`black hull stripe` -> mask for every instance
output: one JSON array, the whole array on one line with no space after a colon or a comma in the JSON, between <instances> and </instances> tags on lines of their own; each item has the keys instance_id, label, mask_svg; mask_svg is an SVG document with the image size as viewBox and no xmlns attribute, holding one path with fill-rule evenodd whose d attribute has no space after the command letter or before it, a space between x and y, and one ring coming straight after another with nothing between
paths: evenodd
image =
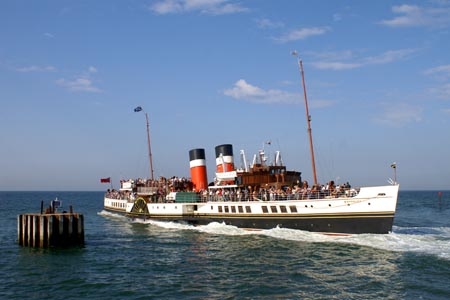
<instances>
[{"instance_id":1,"label":"black hull stripe","mask_svg":"<svg viewBox=\"0 0 450 300\"><path fill-rule=\"evenodd\" d=\"M169 218L180 219L191 218L218 219L216 218L225 219L275 219L279 220L290 219L322 219L324 218L329 219L356 218L393 218L395 213L371 213L363 214L365 213L351 214L284 214L218 214L185 214L181 215L177 214L172 215L170 214L148 214L128 213L128 215L136 217L140 217L153 218L157 219L160 218Z\"/></svg>"},{"instance_id":2,"label":"black hull stripe","mask_svg":"<svg viewBox=\"0 0 450 300\"><path fill-rule=\"evenodd\" d=\"M119 209L111 207L108 207L104 206L104 209L107 211L117 213L126 214L126 213L125 209Z\"/></svg>"},{"instance_id":3,"label":"black hull stripe","mask_svg":"<svg viewBox=\"0 0 450 300\"><path fill-rule=\"evenodd\" d=\"M135 215L128 214L129 217L135 217L149 219L159 221L185 222L194 225L206 225L212 222L217 222L235 226L241 228L248 228L269 229L278 227L302 230L316 232L339 233L358 234L364 233L385 234L391 232L394 218L393 216L352 216L312 218L308 217L277 218L276 216L260 218L237 217L229 218L219 217L169 216L141 215L133 214Z\"/></svg>"}]
</instances>

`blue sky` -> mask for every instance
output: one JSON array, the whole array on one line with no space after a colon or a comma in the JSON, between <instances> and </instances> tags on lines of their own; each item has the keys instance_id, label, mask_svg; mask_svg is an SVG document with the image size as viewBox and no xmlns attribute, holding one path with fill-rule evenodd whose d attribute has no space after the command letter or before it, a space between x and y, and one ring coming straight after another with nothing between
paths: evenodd
<instances>
[{"instance_id":1,"label":"blue sky","mask_svg":"<svg viewBox=\"0 0 450 300\"><path fill-rule=\"evenodd\" d=\"M270 158L279 149L288 168L301 171L304 179L312 181L312 176L301 80L296 58L290 53L297 49L304 66L319 181L349 182L354 186L385 184L393 174L390 163L397 162L397 176L402 189L450 189L450 1L256 1L211 0L103 1L32 1L17 0L0 2L0 190L102 190L109 187L98 180L103 177L111 177L116 188L120 178L149 177L145 114L132 111L140 105L149 116L155 176L189 176L189 149L205 148L209 178L214 177L215 161L214 147L228 142L234 146L235 165L240 165L239 150L245 149L248 161L263 145Z\"/></svg>"}]
</instances>

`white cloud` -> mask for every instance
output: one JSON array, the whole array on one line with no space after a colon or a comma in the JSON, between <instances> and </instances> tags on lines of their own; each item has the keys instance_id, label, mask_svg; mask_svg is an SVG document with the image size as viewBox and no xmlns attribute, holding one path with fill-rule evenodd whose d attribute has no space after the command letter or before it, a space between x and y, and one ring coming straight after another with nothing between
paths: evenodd
<instances>
[{"instance_id":1,"label":"white cloud","mask_svg":"<svg viewBox=\"0 0 450 300\"><path fill-rule=\"evenodd\" d=\"M370 65L385 64L406 59L407 59L417 52L417 49L400 49L396 50L390 50L383 53L379 55L374 56L362 57L355 57L354 53L350 51L342 51L335 54L330 53L322 54L318 53L312 54L324 60L312 62L313 66L319 69L336 70L346 70L359 68Z\"/></svg>"},{"instance_id":2,"label":"white cloud","mask_svg":"<svg viewBox=\"0 0 450 300\"><path fill-rule=\"evenodd\" d=\"M450 65L439 65L441 66L434 67L426 70L423 74L433 76L440 82L440 85L429 89L430 93L435 95L439 98L443 99L448 100L450 99L450 82L447 81L450 79Z\"/></svg>"},{"instance_id":3,"label":"white cloud","mask_svg":"<svg viewBox=\"0 0 450 300\"><path fill-rule=\"evenodd\" d=\"M80 77L73 80L59 79L55 82L59 85L66 88L70 91L76 92L80 91L81 92L92 92L96 93L101 92L101 90L93 85L93 83L90 79L81 77Z\"/></svg>"},{"instance_id":4,"label":"white cloud","mask_svg":"<svg viewBox=\"0 0 450 300\"><path fill-rule=\"evenodd\" d=\"M365 64L384 64L401 60L408 58L417 51L416 49L412 49L406 48L408 49L390 50L385 52L380 55L365 58Z\"/></svg>"},{"instance_id":5,"label":"white cloud","mask_svg":"<svg viewBox=\"0 0 450 300\"><path fill-rule=\"evenodd\" d=\"M412 105L405 103L400 103L396 104L384 104L384 111L380 117L376 118L376 121L385 125L396 127L401 127L410 123L416 122L420 122L422 119L423 108L419 106Z\"/></svg>"},{"instance_id":6,"label":"white cloud","mask_svg":"<svg viewBox=\"0 0 450 300\"><path fill-rule=\"evenodd\" d=\"M317 68L319 69L336 70L345 70L358 68L362 66L362 64L360 63L356 63L336 62L313 62L312 65Z\"/></svg>"},{"instance_id":7,"label":"white cloud","mask_svg":"<svg viewBox=\"0 0 450 300\"><path fill-rule=\"evenodd\" d=\"M32 66L16 68L16 71L25 73L32 72L52 72L56 71L56 68L52 66L40 66L32 65Z\"/></svg>"},{"instance_id":8,"label":"white cloud","mask_svg":"<svg viewBox=\"0 0 450 300\"><path fill-rule=\"evenodd\" d=\"M155 3L148 8L158 14L171 14L186 13L191 12L198 11L202 13L213 15L218 15L238 13L248 11L248 9L236 3L233 3L229 0L162 0Z\"/></svg>"},{"instance_id":9,"label":"white cloud","mask_svg":"<svg viewBox=\"0 0 450 300\"><path fill-rule=\"evenodd\" d=\"M284 27L284 24L281 22L272 21L272 20L265 18L261 18L263 19L259 19L255 20L256 23L259 28L266 29L272 29Z\"/></svg>"},{"instance_id":10,"label":"white cloud","mask_svg":"<svg viewBox=\"0 0 450 300\"><path fill-rule=\"evenodd\" d=\"M434 94L435 95L439 98L447 100L450 100L450 83L445 83L441 85L436 87L434 87L429 89L430 93Z\"/></svg>"},{"instance_id":11,"label":"white cloud","mask_svg":"<svg viewBox=\"0 0 450 300\"><path fill-rule=\"evenodd\" d=\"M450 76L450 64L448 65L443 65L431 68L426 70L425 73L427 75L432 75L436 74L439 75Z\"/></svg>"},{"instance_id":12,"label":"white cloud","mask_svg":"<svg viewBox=\"0 0 450 300\"><path fill-rule=\"evenodd\" d=\"M79 76L72 80L68 80L63 78L56 80L56 82L58 85L63 87L72 92L87 92L98 93L102 92L102 90L94 85L93 81L90 77L90 74L93 74L97 72L96 68L92 66L90 66L87 71L88 72L84 72L84 74Z\"/></svg>"},{"instance_id":13,"label":"white cloud","mask_svg":"<svg viewBox=\"0 0 450 300\"><path fill-rule=\"evenodd\" d=\"M302 40L308 38L312 36L322 35L326 33L331 30L329 27L312 27L308 28L301 28L292 30L283 35L282 36L273 38L276 41L283 43L293 41Z\"/></svg>"},{"instance_id":14,"label":"white cloud","mask_svg":"<svg viewBox=\"0 0 450 300\"><path fill-rule=\"evenodd\" d=\"M344 50L340 51L335 51L321 52L307 51L303 53L306 55L312 56L321 60L331 61L352 59L355 57L355 53L351 50Z\"/></svg>"},{"instance_id":15,"label":"white cloud","mask_svg":"<svg viewBox=\"0 0 450 300\"><path fill-rule=\"evenodd\" d=\"M45 34L44 32L44 36L47 38L51 38L49 39L54 38L54 35L50 33L46 32Z\"/></svg>"},{"instance_id":16,"label":"white cloud","mask_svg":"<svg viewBox=\"0 0 450 300\"><path fill-rule=\"evenodd\" d=\"M224 94L233 98L238 99L245 100L256 103L291 103L297 101L294 96L295 95L279 90L265 90L256 86L254 86L246 82L244 79L239 79L235 84L233 88L224 90Z\"/></svg>"},{"instance_id":17,"label":"white cloud","mask_svg":"<svg viewBox=\"0 0 450 300\"><path fill-rule=\"evenodd\" d=\"M270 89L266 90L248 83L242 78L235 83L233 88L227 89L223 91L225 95L233 98L259 104L299 104L303 103L303 95L300 93L292 93L280 90L274 89ZM316 108L329 106L333 104L333 102L328 100L318 100L311 102L311 107Z\"/></svg>"},{"instance_id":18,"label":"white cloud","mask_svg":"<svg viewBox=\"0 0 450 300\"><path fill-rule=\"evenodd\" d=\"M150 8L150 9L159 14L179 13L183 11L183 7L181 3L178 1L172 0L174 1L168 0L164 1L153 4Z\"/></svg>"},{"instance_id":19,"label":"white cloud","mask_svg":"<svg viewBox=\"0 0 450 300\"><path fill-rule=\"evenodd\" d=\"M379 22L380 24L391 27L408 27L431 26L443 26L447 25L450 21L450 7L422 7L415 5L402 4L404 5L394 6L392 8L392 12L399 15L399 16L387 20L383 20Z\"/></svg>"}]
</instances>

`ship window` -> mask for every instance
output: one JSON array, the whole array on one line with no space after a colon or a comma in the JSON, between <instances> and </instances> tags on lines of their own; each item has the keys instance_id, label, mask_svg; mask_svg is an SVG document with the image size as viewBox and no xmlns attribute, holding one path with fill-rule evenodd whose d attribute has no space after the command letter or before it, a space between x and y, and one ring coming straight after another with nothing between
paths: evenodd
<instances>
[{"instance_id":1,"label":"ship window","mask_svg":"<svg viewBox=\"0 0 450 300\"><path fill-rule=\"evenodd\" d=\"M268 213L268 211L267 206L262 206L262 209L263 213Z\"/></svg>"},{"instance_id":2,"label":"ship window","mask_svg":"<svg viewBox=\"0 0 450 300\"><path fill-rule=\"evenodd\" d=\"M251 207L250 206L246 206L246 211L247 213L251 213Z\"/></svg>"},{"instance_id":3,"label":"ship window","mask_svg":"<svg viewBox=\"0 0 450 300\"><path fill-rule=\"evenodd\" d=\"M229 207L228 206L224 206L225 213L229 213Z\"/></svg>"},{"instance_id":4,"label":"ship window","mask_svg":"<svg viewBox=\"0 0 450 300\"><path fill-rule=\"evenodd\" d=\"M243 213L243 206L238 206L238 209L239 213Z\"/></svg>"},{"instance_id":5,"label":"ship window","mask_svg":"<svg viewBox=\"0 0 450 300\"><path fill-rule=\"evenodd\" d=\"M232 213L236 213L236 207L235 206L231 206L231 211Z\"/></svg>"},{"instance_id":6,"label":"ship window","mask_svg":"<svg viewBox=\"0 0 450 300\"><path fill-rule=\"evenodd\" d=\"M283 213L287 213L287 211L286 206L282 205L281 207L280 205L280 211Z\"/></svg>"},{"instance_id":7,"label":"ship window","mask_svg":"<svg viewBox=\"0 0 450 300\"><path fill-rule=\"evenodd\" d=\"M273 213L277 213L278 211L277 212L277 207L275 206L271 206L271 212Z\"/></svg>"},{"instance_id":8,"label":"ship window","mask_svg":"<svg viewBox=\"0 0 450 300\"><path fill-rule=\"evenodd\" d=\"M218 212L221 213L223 212L223 210L222 206L218 206Z\"/></svg>"},{"instance_id":9,"label":"ship window","mask_svg":"<svg viewBox=\"0 0 450 300\"><path fill-rule=\"evenodd\" d=\"M213 210L213 206L211 204L211 210Z\"/></svg>"},{"instance_id":10,"label":"ship window","mask_svg":"<svg viewBox=\"0 0 450 300\"><path fill-rule=\"evenodd\" d=\"M291 213L297 213L297 209L296 206L290 206L290 209Z\"/></svg>"}]
</instances>

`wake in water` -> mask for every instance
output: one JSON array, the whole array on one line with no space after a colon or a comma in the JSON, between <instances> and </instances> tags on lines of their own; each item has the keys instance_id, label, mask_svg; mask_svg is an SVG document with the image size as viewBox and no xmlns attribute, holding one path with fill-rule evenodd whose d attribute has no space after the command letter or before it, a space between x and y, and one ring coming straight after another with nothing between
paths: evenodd
<instances>
[{"instance_id":1,"label":"wake in water","mask_svg":"<svg viewBox=\"0 0 450 300\"><path fill-rule=\"evenodd\" d=\"M103 210L99 212L98 211L97 215L113 219L121 220L125 221L129 219L124 215L119 214L106 211L107 210Z\"/></svg>"},{"instance_id":2,"label":"wake in water","mask_svg":"<svg viewBox=\"0 0 450 300\"><path fill-rule=\"evenodd\" d=\"M156 221L152 220L130 219L124 216L104 211L97 213L105 217L136 223L148 224L162 228L173 230L191 230L211 234L239 236L248 235L261 235L286 240L313 243L334 243L351 244L398 252L410 252L419 253L436 256L450 261L450 227L398 227L394 226L394 231L389 234L371 234L339 235L333 235L283 228L277 228L265 230L248 230L228 225L221 223L213 222L207 225L195 226L183 223Z\"/></svg>"},{"instance_id":3,"label":"wake in water","mask_svg":"<svg viewBox=\"0 0 450 300\"><path fill-rule=\"evenodd\" d=\"M398 252L413 252L431 255L450 260L450 228L446 227L438 228L406 228L394 227L394 232L389 234L362 234L343 236L337 235L329 235L305 231L283 228L277 228L266 230L251 231L220 223L214 222L204 226L195 226L171 222L161 222L148 220L147 223L167 229L184 230L194 230L210 234L235 235L262 235L287 240L314 243L336 243L351 244Z\"/></svg>"}]
</instances>

